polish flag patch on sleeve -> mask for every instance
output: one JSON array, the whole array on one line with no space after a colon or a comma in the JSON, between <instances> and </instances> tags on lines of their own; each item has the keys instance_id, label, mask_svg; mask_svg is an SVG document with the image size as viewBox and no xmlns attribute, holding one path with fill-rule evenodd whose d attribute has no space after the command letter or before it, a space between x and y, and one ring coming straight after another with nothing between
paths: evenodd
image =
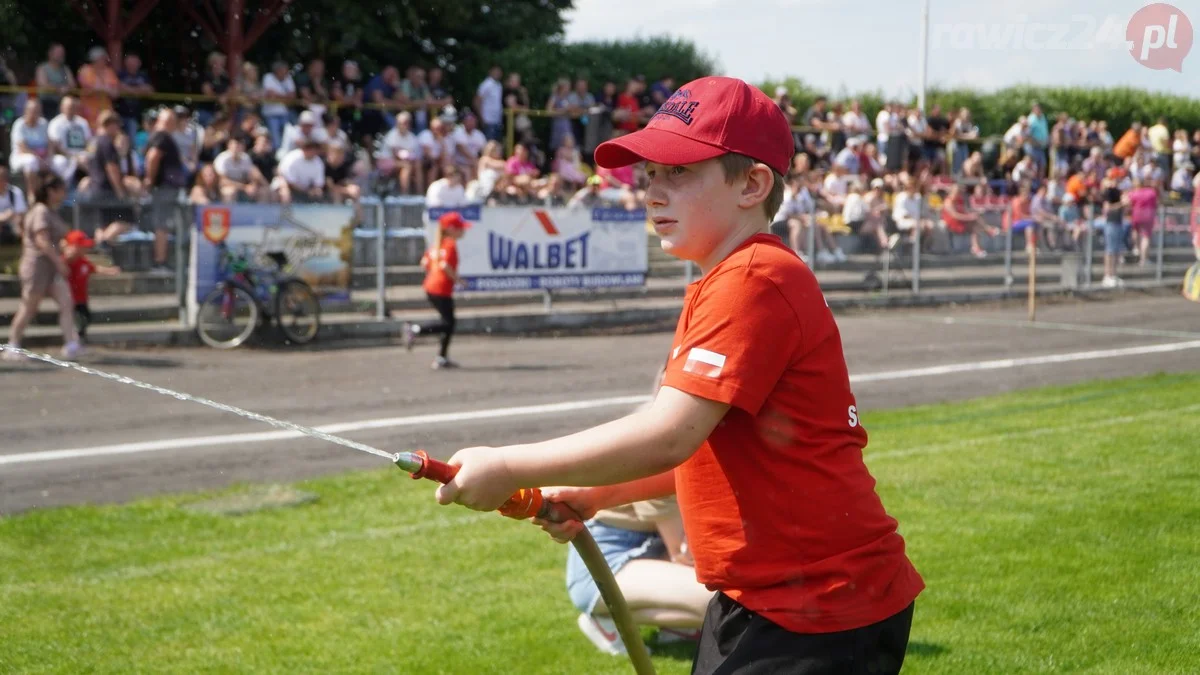
<instances>
[{"instance_id":1,"label":"polish flag patch on sleeve","mask_svg":"<svg viewBox=\"0 0 1200 675\"><path fill-rule=\"evenodd\" d=\"M693 348L689 352L682 371L696 375L713 378L719 377L725 364L726 356L722 354L699 348Z\"/></svg>"}]
</instances>

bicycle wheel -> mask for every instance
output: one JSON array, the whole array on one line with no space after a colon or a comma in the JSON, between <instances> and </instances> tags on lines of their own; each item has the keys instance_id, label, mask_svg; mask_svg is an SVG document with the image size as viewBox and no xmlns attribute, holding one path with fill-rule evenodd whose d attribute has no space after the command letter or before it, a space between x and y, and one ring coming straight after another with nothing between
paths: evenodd
<instances>
[{"instance_id":1,"label":"bicycle wheel","mask_svg":"<svg viewBox=\"0 0 1200 675\"><path fill-rule=\"evenodd\" d=\"M297 279L292 279L281 282L275 298L275 315L277 323L285 338L296 344L307 344L316 338L320 328L320 303L315 293L307 283Z\"/></svg>"},{"instance_id":2,"label":"bicycle wheel","mask_svg":"<svg viewBox=\"0 0 1200 675\"><path fill-rule=\"evenodd\" d=\"M202 341L211 347L219 349L231 349L240 346L253 334L259 323L260 311L258 304L247 290L238 285L221 284L205 298L199 309L197 330Z\"/></svg>"}]
</instances>

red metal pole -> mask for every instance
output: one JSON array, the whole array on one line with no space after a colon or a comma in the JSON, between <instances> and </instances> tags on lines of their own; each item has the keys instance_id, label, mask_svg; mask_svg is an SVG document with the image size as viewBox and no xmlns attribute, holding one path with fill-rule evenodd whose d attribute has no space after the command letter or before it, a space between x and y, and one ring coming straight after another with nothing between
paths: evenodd
<instances>
[{"instance_id":1,"label":"red metal pole","mask_svg":"<svg viewBox=\"0 0 1200 675\"><path fill-rule=\"evenodd\" d=\"M227 7L227 30L228 36L227 55L227 64L232 90L236 91L240 89L241 75L241 67L245 45L244 38L245 0L229 0Z\"/></svg>"},{"instance_id":2,"label":"red metal pole","mask_svg":"<svg viewBox=\"0 0 1200 675\"><path fill-rule=\"evenodd\" d=\"M122 36L120 13L120 7L122 0L107 0L107 23L105 33L102 37L109 54L111 66L114 70L118 70L121 66L123 41Z\"/></svg>"}]
</instances>

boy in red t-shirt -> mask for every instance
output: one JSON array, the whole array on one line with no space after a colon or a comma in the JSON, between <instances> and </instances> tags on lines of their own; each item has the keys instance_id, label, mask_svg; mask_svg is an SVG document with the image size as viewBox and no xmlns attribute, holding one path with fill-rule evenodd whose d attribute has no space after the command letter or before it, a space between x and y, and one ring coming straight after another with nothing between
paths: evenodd
<instances>
[{"instance_id":1,"label":"boy in red t-shirt","mask_svg":"<svg viewBox=\"0 0 1200 675\"><path fill-rule=\"evenodd\" d=\"M76 326L81 340L85 339L87 327L91 320L89 304L89 281L92 274L115 275L120 273L120 268L113 266L96 266L84 254L94 246L94 241L80 230L73 230L64 238L63 255L69 271L68 282L75 308Z\"/></svg>"},{"instance_id":2,"label":"boy in red t-shirt","mask_svg":"<svg viewBox=\"0 0 1200 675\"><path fill-rule=\"evenodd\" d=\"M438 489L438 502L495 510L519 487L577 486L545 490L547 498L568 505L584 520L605 507L676 493L700 583L717 592L709 606L694 665L694 673L897 673L907 648L915 598L925 585L908 558L895 520L886 513L862 456L868 439L852 392L838 328L812 271L767 227L782 201L783 178L794 154L790 128L780 109L764 93L740 80L708 76L682 86L641 131L606 142L595 153L599 166L623 166L646 160L648 215L668 254L698 263L704 275L688 289L661 387L651 405L614 422L559 439L524 446L462 449L449 462L460 467L454 480ZM559 541L568 540L584 525L539 523Z\"/></svg>"},{"instance_id":3,"label":"boy in red t-shirt","mask_svg":"<svg viewBox=\"0 0 1200 675\"><path fill-rule=\"evenodd\" d=\"M406 324L404 330L404 342L406 349L411 350L417 336L423 334L441 334L439 355L432 364L433 370L457 367L456 363L449 359L448 350L456 326L454 297L454 289L462 284L457 271L459 262L456 241L463 236L470 224L457 212L450 211L439 217L438 233L433 246L422 256L421 265L427 272L422 286L430 303L438 313L440 318L438 322L426 324Z\"/></svg>"}]
</instances>

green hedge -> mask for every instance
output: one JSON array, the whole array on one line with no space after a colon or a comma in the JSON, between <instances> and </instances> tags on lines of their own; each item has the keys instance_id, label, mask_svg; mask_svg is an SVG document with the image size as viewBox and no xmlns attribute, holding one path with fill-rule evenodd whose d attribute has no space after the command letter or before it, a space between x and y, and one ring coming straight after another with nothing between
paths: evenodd
<instances>
[{"instance_id":1,"label":"green hedge","mask_svg":"<svg viewBox=\"0 0 1200 675\"><path fill-rule=\"evenodd\" d=\"M1105 120L1116 139L1136 120L1151 125L1161 116L1166 118L1170 129L1184 128L1190 132L1200 128L1200 100L1184 96L1145 91L1126 87L1108 88L1012 86L992 92L982 92L964 88L946 89L931 89L927 94L927 108L936 103L948 111L968 107L983 135L1002 135L1020 116L1029 112L1032 102L1039 101L1052 125L1054 118L1061 110L1077 120ZM782 84L788 88L795 106L801 112L808 107L817 96L823 94L834 100L859 99L872 123L886 97L879 91L836 97L816 89L795 77L780 81L766 81L759 86L772 97L776 86ZM915 106L915 98L902 102Z\"/></svg>"}]
</instances>

